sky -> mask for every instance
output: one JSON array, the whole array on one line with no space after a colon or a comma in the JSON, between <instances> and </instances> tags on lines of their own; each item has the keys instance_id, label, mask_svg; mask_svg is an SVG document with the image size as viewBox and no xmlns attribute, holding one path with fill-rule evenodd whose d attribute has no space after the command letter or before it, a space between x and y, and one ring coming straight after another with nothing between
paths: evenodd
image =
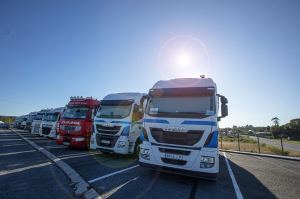
<instances>
[{"instance_id":1,"label":"sky","mask_svg":"<svg viewBox=\"0 0 300 199\"><path fill-rule=\"evenodd\" d=\"M300 2L296 0L235 0L161 1L69 0L26 0L1 0L0 5L0 115L22 115L45 108L54 108L66 105L70 96L92 96L99 99L110 93L119 92L147 92L156 81L182 77L198 77L203 74L212 78L217 84L218 92L228 98L229 115L220 122L220 127L226 127L246 125L264 126L272 124L271 118L277 116L282 124L289 122L289 120L300 117L300 77L300 44Z\"/></svg>"}]
</instances>

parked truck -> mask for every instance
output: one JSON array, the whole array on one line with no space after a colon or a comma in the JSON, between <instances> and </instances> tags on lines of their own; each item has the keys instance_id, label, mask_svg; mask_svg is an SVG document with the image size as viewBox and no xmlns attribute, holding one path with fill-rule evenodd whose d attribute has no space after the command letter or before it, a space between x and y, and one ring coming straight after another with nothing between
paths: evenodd
<instances>
[{"instance_id":1,"label":"parked truck","mask_svg":"<svg viewBox=\"0 0 300 199\"><path fill-rule=\"evenodd\" d=\"M122 154L127 154L138 153L139 149L138 147L141 142L140 138L141 126L142 128L143 109L139 109L140 105L140 101L145 94L139 93L116 93L107 95L101 102L101 107L98 112L94 120L94 131L92 135L91 140L90 149L97 149L103 152L106 152Z\"/></svg>"},{"instance_id":2,"label":"parked truck","mask_svg":"<svg viewBox=\"0 0 300 199\"><path fill-rule=\"evenodd\" d=\"M32 124L32 123L35 118L37 114L37 112L32 112L28 114L28 117L26 121L26 125L24 129L25 130L26 130L30 133L31 132Z\"/></svg>"},{"instance_id":3,"label":"parked truck","mask_svg":"<svg viewBox=\"0 0 300 199\"><path fill-rule=\"evenodd\" d=\"M42 122L40 126L39 133L42 136L47 137L52 139L56 139L57 135L57 130L56 126L61 114L63 113L64 109L64 107L60 107L60 108L51 109L46 113L42 119Z\"/></svg>"},{"instance_id":4,"label":"parked truck","mask_svg":"<svg viewBox=\"0 0 300 199\"><path fill-rule=\"evenodd\" d=\"M90 143L90 139L92 132L93 120L96 113L100 105L100 101L91 97L84 98L82 97L71 97L69 102L58 123L57 128L58 134L56 142L59 144L63 144L75 148L89 148Z\"/></svg>"},{"instance_id":5,"label":"parked truck","mask_svg":"<svg viewBox=\"0 0 300 199\"><path fill-rule=\"evenodd\" d=\"M143 142L140 146L140 151L139 162L140 166L167 172L171 172L189 176L206 178L215 180L219 172L218 129L218 121L223 117L227 116L228 112L227 103L227 98L217 93L217 86L211 78L187 78L175 79L164 81L159 81L149 90L149 94L142 101L147 98L147 103L143 123L141 138ZM221 102L221 116L218 116L219 108L219 102Z\"/></svg>"},{"instance_id":6,"label":"parked truck","mask_svg":"<svg viewBox=\"0 0 300 199\"><path fill-rule=\"evenodd\" d=\"M40 135L40 128L42 121L42 119L44 116L49 110L50 109L42 109L41 111L37 112L37 114L33 120L31 126L31 134L36 134Z\"/></svg>"}]
</instances>

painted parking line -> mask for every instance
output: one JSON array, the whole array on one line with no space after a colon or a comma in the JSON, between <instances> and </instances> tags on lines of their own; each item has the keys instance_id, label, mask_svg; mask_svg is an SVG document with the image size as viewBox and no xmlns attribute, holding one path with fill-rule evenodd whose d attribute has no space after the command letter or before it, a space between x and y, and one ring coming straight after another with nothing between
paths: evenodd
<instances>
[{"instance_id":1,"label":"painted parking line","mask_svg":"<svg viewBox=\"0 0 300 199\"><path fill-rule=\"evenodd\" d=\"M29 137L23 136L26 138L32 140L49 140L47 138L41 137L31 137L33 138Z\"/></svg>"},{"instance_id":2,"label":"painted parking line","mask_svg":"<svg viewBox=\"0 0 300 199\"><path fill-rule=\"evenodd\" d=\"M1 145L0 147L7 147L16 146L20 146L29 145L26 143L24 144L11 144Z\"/></svg>"},{"instance_id":3,"label":"painted parking line","mask_svg":"<svg viewBox=\"0 0 300 199\"><path fill-rule=\"evenodd\" d=\"M88 181L88 183L93 183L97 181L102 180L109 177L125 172L133 169L139 167L139 165L134 165L134 166L121 170L105 175L94 179Z\"/></svg>"},{"instance_id":4,"label":"painted parking line","mask_svg":"<svg viewBox=\"0 0 300 199\"><path fill-rule=\"evenodd\" d=\"M80 155L74 155L66 156L61 158L59 158L63 160L75 158L79 158L83 157L92 156L89 154L82 154Z\"/></svg>"},{"instance_id":5,"label":"painted parking line","mask_svg":"<svg viewBox=\"0 0 300 199\"><path fill-rule=\"evenodd\" d=\"M0 154L0 156L4 156L13 155L25 153L36 152L36 150L30 150L26 151L14 152L4 153Z\"/></svg>"},{"instance_id":6,"label":"painted parking line","mask_svg":"<svg viewBox=\"0 0 300 199\"><path fill-rule=\"evenodd\" d=\"M53 164L50 162L45 162L47 163L38 164L25 167L11 170L8 170L0 171L0 176L6 175L19 172L25 171L31 169L42 167L47 166Z\"/></svg>"},{"instance_id":7,"label":"painted parking line","mask_svg":"<svg viewBox=\"0 0 300 199\"><path fill-rule=\"evenodd\" d=\"M229 173L232 181L233 185L236 195L237 199L243 199L243 196L240 190L236 180L234 176L233 172L231 168L225 152L223 152L223 154L225 158L226 163L228 170Z\"/></svg>"},{"instance_id":8,"label":"painted parking line","mask_svg":"<svg viewBox=\"0 0 300 199\"><path fill-rule=\"evenodd\" d=\"M134 178L130 180L129 180L126 182L120 185L105 193L100 196L103 198L108 198L118 191L118 190L122 188L133 181L136 181L139 177L139 176Z\"/></svg>"},{"instance_id":9,"label":"painted parking line","mask_svg":"<svg viewBox=\"0 0 300 199\"><path fill-rule=\"evenodd\" d=\"M44 146L44 148L51 149L66 149L69 147L63 146Z\"/></svg>"},{"instance_id":10,"label":"painted parking line","mask_svg":"<svg viewBox=\"0 0 300 199\"><path fill-rule=\"evenodd\" d=\"M13 141L21 141L23 139L1 139L0 142Z\"/></svg>"},{"instance_id":11,"label":"painted parking line","mask_svg":"<svg viewBox=\"0 0 300 199\"><path fill-rule=\"evenodd\" d=\"M17 136L14 134L10 134L12 133L8 134L4 133L6 134L2 133L0 133L0 137L3 136Z\"/></svg>"}]
</instances>

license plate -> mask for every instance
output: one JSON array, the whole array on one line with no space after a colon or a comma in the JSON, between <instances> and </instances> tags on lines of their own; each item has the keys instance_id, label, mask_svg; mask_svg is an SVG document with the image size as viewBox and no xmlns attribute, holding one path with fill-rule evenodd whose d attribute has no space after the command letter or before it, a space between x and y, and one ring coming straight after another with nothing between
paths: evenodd
<instances>
[{"instance_id":1,"label":"license plate","mask_svg":"<svg viewBox=\"0 0 300 199\"><path fill-rule=\"evenodd\" d=\"M69 146L71 144L68 142L63 142L63 145L65 145Z\"/></svg>"},{"instance_id":2,"label":"license plate","mask_svg":"<svg viewBox=\"0 0 300 199\"><path fill-rule=\"evenodd\" d=\"M165 158L170 159L179 160L183 160L183 156L181 155L173 154L165 153Z\"/></svg>"},{"instance_id":3,"label":"license plate","mask_svg":"<svg viewBox=\"0 0 300 199\"><path fill-rule=\"evenodd\" d=\"M110 144L110 141L106 140L101 140L101 143L106 144Z\"/></svg>"}]
</instances>

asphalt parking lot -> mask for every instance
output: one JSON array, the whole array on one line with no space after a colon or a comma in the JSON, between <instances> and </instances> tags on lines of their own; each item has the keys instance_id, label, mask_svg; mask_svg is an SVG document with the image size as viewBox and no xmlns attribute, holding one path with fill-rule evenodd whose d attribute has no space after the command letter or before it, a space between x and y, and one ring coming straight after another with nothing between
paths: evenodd
<instances>
[{"instance_id":1,"label":"asphalt parking lot","mask_svg":"<svg viewBox=\"0 0 300 199\"><path fill-rule=\"evenodd\" d=\"M54 140L32 135L23 131L17 131L23 136L29 139L61 159L70 166L100 194L104 198L184 198L189 199L200 198L297 198L300 194L299 183L300 185L300 162L295 161L230 153L226 153L225 157L222 152L220 158L220 172L218 180L215 182L170 174L161 173L142 168L139 166L136 158L132 156L125 156L106 154L84 150L77 150L56 144ZM68 177L52 162L25 141L13 131L9 130L0 130L0 198L74 198L73 192ZM232 173L229 170L226 161L226 157L231 169Z\"/></svg>"}]
</instances>

